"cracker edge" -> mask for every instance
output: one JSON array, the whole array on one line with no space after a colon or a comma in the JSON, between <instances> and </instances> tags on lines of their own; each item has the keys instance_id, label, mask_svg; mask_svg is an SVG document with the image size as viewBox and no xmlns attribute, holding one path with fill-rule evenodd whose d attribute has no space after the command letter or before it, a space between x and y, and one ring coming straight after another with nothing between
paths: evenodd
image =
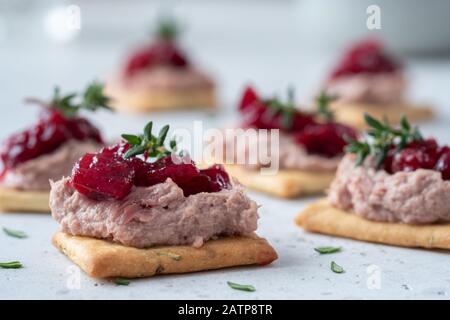
<instances>
[{"instance_id":1,"label":"cracker edge","mask_svg":"<svg viewBox=\"0 0 450 320\"><path fill-rule=\"evenodd\" d=\"M367 113L375 117L380 119L387 115L390 122L394 124L399 123L400 119L404 115L411 121L415 122L428 120L434 117L433 109L428 105L421 105L405 104L389 106L385 107L386 106L378 107L377 105L336 103L331 105L332 110L335 112L336 120L351 126L362 129L367 128L367 126L364 120L364 113Z\"/></svg>"},{"instance_id":2,"label":"cracker edge","mask_svg":"<svg viewBox=\"0 0 450 320\"><path fill-rule=\"evenodd\" d=\"M407 247L417 247L431 249L450 249L450 224L424 225L411 225L399 223L379 222L367 220L356 215L336 208L330 205L326 199L322 199L307 206L302 212L298 214L295 220L296 224L300 226L307 231L371 242Z\"/></svg>"},{"instance_id":3,"label":"cracker edge","mask_svg":"<svg viewBox=\"0 0 450 320\"><path fill-rule=\"evenodd\" d=\"M319 172L300 170L280 170L276 175L261 175L258 170L249 170L237 165L224 164L224 166L227 172L245 186L274 196L285 198L292 198L323 193L329 186L335 175L335 171Z\"/></svg>"},{"instance_id":4,"label":"cracker edge","mask_svg":"<svg viewBox=\"0 0 450 320\"><path fill-rule=\"evenodd\" d=\"M247 237L231 237L208 241L201 248L195 248L191 246L165 246L143 249L128 247L104 240L85 237L74 236L58 231L53 237L52 241L55 246L91 277L100 278L122 277L129 278L149 277L159 274L185 273L248 265L264 265L269 264L278 258L277 254L266 240L255 235L253 238ZM175 260L172 255L179 255L181 259ZM166 254L170 253L172 257Z\"/></svg>"},{"instance_id":5,"label":"cracker edge","mask_svg":"<svg viewBox=\"0 0 450 320\"><path fill-rule=\"evenodd\" d=\"M0 188L0 210L7 212L29 212L50 213L49 200L49 191L21 191L12 189Z\"/></svg>"},{"instance_id":6,"label":"cracker edge","mask_svg":"<svg viewBox=\"0 0 450 320\"><path fill-rule=\"evenodd\" d=\"M211 110L216 108L216 95L215 88L200 88L188 90L162 90L145 92L139 91L127 90L117 85L113 86L108 84L105 88L105 94L111 96L113 100L111 104L114 109L124 112L138 112L161 111L195 109L202 109Z\"/></svg>"}]
</instances>

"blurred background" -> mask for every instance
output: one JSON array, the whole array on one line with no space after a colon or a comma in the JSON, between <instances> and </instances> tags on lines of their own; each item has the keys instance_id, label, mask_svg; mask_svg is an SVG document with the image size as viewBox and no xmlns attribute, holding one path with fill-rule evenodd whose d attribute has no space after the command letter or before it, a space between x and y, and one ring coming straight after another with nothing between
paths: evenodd
<instances>
[{"instance_id":1,"label":"blurred background","mask_svg":"<svg viewBox=\"0 0 450 320\"><path fill-rule=\"evenodd\" d=\"M220 125L226 117L232 117L235 104L244 85L251 82L263 92L284 94L288 85L296 87L298 102L307 102L327 73L330 66L351 41L367 35L379 35L391 49L406 59L411 83L409 97L415 101L432 103L439 110L440 116L436 126L426 126L425 130L434 131L447 121L447 107L450 103L450 20L447 16L450 11L450 1L444 0L339 0L226 0L145 1L141 0L76 0L72 1L56 0L0 0L0 120L0 139L33 121L37 112L35 107L23 105L23 98L27 96L49 97L54 84L60 85L63 91L79 90L94 78L103 80L121 65L129 52L149 40L156 18L162 13L174 14L184 28L181 40L183 47L200 66L213 73L218 84L223 117L207 117L209 125ZM168 116L161 114L144 117L131 116L119 117L106 113L98 116L97 123L111 136L124 131L138 131L141 125L151 117L181 125L189 119L203 119L204 113L192 112ZM377 4L381 10L381 30L368 30L366 26L367 6ZM80 14L80 23L67 21L78 9Z\"/></svg>"}]
</instances>

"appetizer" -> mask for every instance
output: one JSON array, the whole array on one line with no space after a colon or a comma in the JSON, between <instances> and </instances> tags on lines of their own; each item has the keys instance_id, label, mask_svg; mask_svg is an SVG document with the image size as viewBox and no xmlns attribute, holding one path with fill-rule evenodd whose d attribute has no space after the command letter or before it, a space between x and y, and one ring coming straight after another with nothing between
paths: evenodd
<instances>
[{"instance_id":1,"label":"appetizer","mask_svg":"<svg viewBox=\"0 0 450 320\"><path fill-rule=\"evenodd\" d=\"M239 107L243 120L238 129L279 129L279 135L279 151L277 155L269 155L277 158L279 170L274 174L261 174L261 168L270 166L271 162L264 164L260 159L256 159L256 163L250 163L246 158L246 163L233 162L229 163L230 155L250 155L252 147L271 144L269 135L257 133L255 140L244 144L234 144L234 137L225 136L225 160L227 171L244 185L263 192L280 197L289 198L323 192L332 180L339 161L343 153L347 138L356 138L356 132L349 127L333 121L333 115L327 107L332 98L323 91L317 99L317 112L308 112L297 109L294 102L293 92L290 90L289 99L286 103L277 98L267 99L260 98L253 88L248 87L243 94Z\"/></svg>"},{"instance_id":2,"label":"appetizer","mask_svg":"<svg viewBox=\"0 0 450 320\"><path fill-rule=\"evenodd\" d=\"M356 43L344 53L344 55L333 70L325 84L326 91L339 98L331 105L338 120L356 127L365 127L364 113L368 113L377 118L387 117L391 123L398 123L403 114L411 120L424 120L432 117L432 111L428 106L412 104L404 98L407 85L407 80L402 66L398 60L385 51L381 42L375 39L368 39Z\"/></svg>"},{"instance_id":3,"label":"appetizer","mask_svg":"<svg viewBox=\"0 0 450 320\"><path fill-rule=\"evenodd\" d=\"M219 164L200 170L187 155L176 155L176 140L171 140L168 148L165 143L169 126L163 127L157 136L152 134L152 122L145 127L143 135L123 135L124 141L111 147L106 147L95 153L86 153L74 167L71 176L52 183L50 202L52 215L60 223L60 230L53 236L53 244L91 276L100 278L119 277L131 278L152 276L157 274L182 273L244 265L267 265L277 258L277 254L267 241L255 235L258 216L256 203L247 197L239 183L231 181L228 175Z\"/></svg>"},{"instance_id":4,"label":"appetizer","mask_svg":"<svg viewBox=\"0 0 450 320\"><path fill-rule=\"evenodd\" d=\"M196 68L178 46L177 42L178 28L173 21L165 19L161 21L157 29L155 41L133 53L125 64L124 68L106 84L106 92L114 98L113 107L123 111L135 111L142 112L156 110L164 110L178 108L210 108L215 106L215 91L214 84L211 78Z\"/></svg>"},{"instance_id":5,"label":"appetizer","mask_svg":"<svg viewBox=\"0 0 450 320\"><path fill-rule=\"evenodd\" d=\"M49 102L41 101L37 99L29 99L28 102L40 104L42 109L37 123L22 131L14 134L3 141L0 147L0 211L49 212L49 194L50 188L49 179L55 180L69 174L75 162L87 152L93 152L103 145L103 140L98 129L83 117L79 116L78 112L82 109L94 111L98 108L107 108L108 98L102 94L103 86L95 82L88 86L80 98L77 94L61 95L59 89L55 87L54 96Z\"/></svg>"},{"instance_id":6,"label":"appetizer","mask_svg":"<svg viewBox=\"0 0 450 320\"><path fill-rule=\"evenodd\" d=\"M409 247L437 248L450 249L450 206L448 200L450 196L450 147L438 144L433 138L424 139L418 129L412 127L406 118L402 118L400 128L395 128L366 114L365 118L369 129L369 139L365 141L353 141L348 147L348 152L339 165L335 179L331 185L327 198L309 206L298 215L296 223L308 231L322 233L372 242Z\"/></svg>"}]
</instances>

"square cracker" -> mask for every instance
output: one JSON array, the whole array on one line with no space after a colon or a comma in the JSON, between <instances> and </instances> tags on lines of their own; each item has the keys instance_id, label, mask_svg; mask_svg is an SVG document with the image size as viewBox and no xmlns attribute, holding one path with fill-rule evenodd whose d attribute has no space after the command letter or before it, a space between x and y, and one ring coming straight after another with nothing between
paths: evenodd
<instances>
[{"instance_id":1,"label":"square cracker","mask_svg":"<svg viewBox=\"0 0 450 320\"><path fill-rule=\"evenodd\" d=\"M143 249L124 246L104 240L86 237L72 236L62 232L57 232L53 237L53 244L59 249L90 276L99 278L120 277L130 278L147 277L160 274L185 273L245 265L263 265L268 264L277 259L277 255L275 251L266 240L258 237L228 237L209 241L199 248L195 248L191 246L162 246Z\"/></svg>"},{"instance_id":2,"label":"square cracker","mask_svg":"<svg viewBox=\"0 0 450 320\"><path fill-rule=\"evenodd\" d=\"M286 198L293 198L301 196L322 193L327 189L333 179L335 174L334 171L317 172L313 171L297 170L279 170L277 174L273 175L263 175L257 170L250 170L238 165L224 165L227 171L231 176L236 178L241 184L249 188L264 192L271 195Z\"/></svg>"},{"instance_id":3,"label":"square cracker","mask_svg":"<svg viewBox=\"0 0 450 320\"><path fill-rule=\"evenodd\" d=\"M335 113L336 121L358 128L366 128L367 126L364 119L364 113L367 113L378 119L382 119L386 116L390 122L390 123L395 124L399 123L402 116L406 116L409 120L413 122L431 119L433 115L432 109L428 106L424 105L413 105L407 104L383 106L364 104L348 104L340 103L338 104L332 104L331 107Z\"/></svg>"},{"instance_id":4,"label":"square cracker","mask_svg":"<svg viewBox=\"0 0 450 320\"><path fill-rule=\"evenodd\" d=\"M120 111L127 112L138 112L159 111L181 109L211 109L215 107L216 103L215 92L214 88L201 88L186 90L169 90L165 89L161 90L133 90L116 85L110 84L105 87L105 93L113 98L112 103L112 107Z\"/></svg>"},{"instance_id":5,"label":"square cracker","mask_svg":"<svg viewBox=\"0 0 450 320\"><path fill-rule=\"evenodd\" d=\"M50 212L49 201L49 191L23 191L11 189L0 188L0 210L7 212L39 212L48 213Z\"/></svg>"},{"instance_id":6,"label":"square cracker","mask_svg":"<svg viewBox=\"0 0 450 320\"><path fill-rule=\"evenodd\" d=\"M378 222L365 219L354 214L345 212L330 205L325 198L306 207L296 218L296 223L307 231L355 239L369 242L373 242L406 247L414 247L442 249L450 249L450 223L423 225L413 225L398 223L382 222Z\"/></svg>"}]
</instances>

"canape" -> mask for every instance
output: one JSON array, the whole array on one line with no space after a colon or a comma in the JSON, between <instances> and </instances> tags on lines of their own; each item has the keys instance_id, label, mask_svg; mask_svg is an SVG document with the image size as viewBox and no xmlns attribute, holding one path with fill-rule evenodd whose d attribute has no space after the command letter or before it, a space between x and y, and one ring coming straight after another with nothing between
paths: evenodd
<instances>
[{"instance_id":1,"label":"canape","mask_svg":"<svg viewBox=\"0 0 450 320\"><path fill-rule=\"evenodd\" d=\"M290 198L324 192L332 180L338 163L341 158L346 143L346 138L356 138L356 131L347 126L333 121L333 115L327 108L331 98L323 92L317 99L317 112L301 111L295 107L293 97L286 103L277 98L267 99L260 98L253 88L247 87L244 93L239 106L239 110L243 120L237 129L257 129L256 137L249 136L247 143L235 143L235 133L240 140L239 135L243 137L245 133L239 134L239 130L232 131L233 135L225 135L224 144L224 154L222 159L215 159L224 162L228 172L247 187L279 197ZM273 143L278 145L278 151L275 155L270 153L271 161L265 163L259 159L251 156L259 151L253 148L264 146L271 150ZM271 136L267 134L262 134L259 129L279 130L279 141L271 141ZM279 169L273 174L263 174L262 169L269 167L277 161ZM245 154L245 161L240 161L236 158Z\"/></svg>"},{"instance_id":2,"label":"canape","mask_svg":"<svg viewBox=\"0 0 450 320\"><path fill-rule=\"evenodd\" d=\"M366 119L371 139L364 141L353 141L348 148L349 153L342 159L335 178L329 190L327 198L309 206L298 215L296 222L307 231L321 233L360 240L409 247L437 248L450 249L450 206L448 200L450 196L450 147L440 145L432 138L424 139L418 130L410 125L406 118L402 118L400 128L396 128L366 115Z\"/></svg>"},{"instance_id":3,"label":"canape","mask_svg":"<svg viewBox=\"0 0 450 320\"><path fill-rule=\"evenodd\" d=\"M171 140L169 148L165 143L168 126L163 127L157 137L151 133L152 123L148 123L142 135L123 135L124 141L112 147L106 147L97 152L84 155L75 166L71 176L52 183L50 202L53 217L60 223L60 230L53 236L53 244L90 276L100 278L123 277L130 278L147 277L159 274L182 273L245 265L268 265L278 257L268 242L255 234L258 216L256 203L247 197L239 183L231 181L226 171L218 164L205 169L198 169L193 161L187 156L176 155L176 140Z\"/></svg>"},{"instance_id":4,"label":"canape","mask_svg":"<svg viewBox=\"0 0 450 320\"><path fill-rule=\"evenodd\" d=\"M103 145L103 140L99 131L92 123L77 113L82 109L93 110L100 108L107 108L108 98L102 94L103 86L97 82L89 85L81 97L74 94L61 96L58 88L56 88L52 99L47 102L29 98L29 102L40 104L42 109L37 123L22 131L12 135L2 142L0 149L0 211L49 212L49 204L50 179L56 180L68 175L76 161L87 152L93 152Z\"/></svg>"},{"instance_id":5,"label":"canape","mask_svg":"<svg viewBox=\"0 0 450 320\"><path fill-rule=\"evenodd\" d=\"M331 95L335 95L339 98L331 106L336 113L337 120L356 127L365 127L364 113L368 113L377 118L387 117L391 123L398 123L402 115L406 116L412 121L425 120L432 117L432 109L427 105L416 104L407 100L405 96L408 82L404 69L398 59L386 51L379 40L370 38L356 43L345 52L343 56L331 72L324 86Z\"/></svg>"},{"instance_id":6,"label":"canape","mask_svg":"<svg viewBox=\"0 0 450 320\"><path fill-rule=\"evenodd\" d=\"M123 111L141 112L159 110L202 108L210 108L215 106L215 86L213 80L206 74L198 69L180 48L177 43L178 28L174 21L165 19L161 21L157 29L156 38L153 42L131 54L122 70L112 77L105 88L106 92L114 98L113 107Z\"/></svg>"}]
</instances>

